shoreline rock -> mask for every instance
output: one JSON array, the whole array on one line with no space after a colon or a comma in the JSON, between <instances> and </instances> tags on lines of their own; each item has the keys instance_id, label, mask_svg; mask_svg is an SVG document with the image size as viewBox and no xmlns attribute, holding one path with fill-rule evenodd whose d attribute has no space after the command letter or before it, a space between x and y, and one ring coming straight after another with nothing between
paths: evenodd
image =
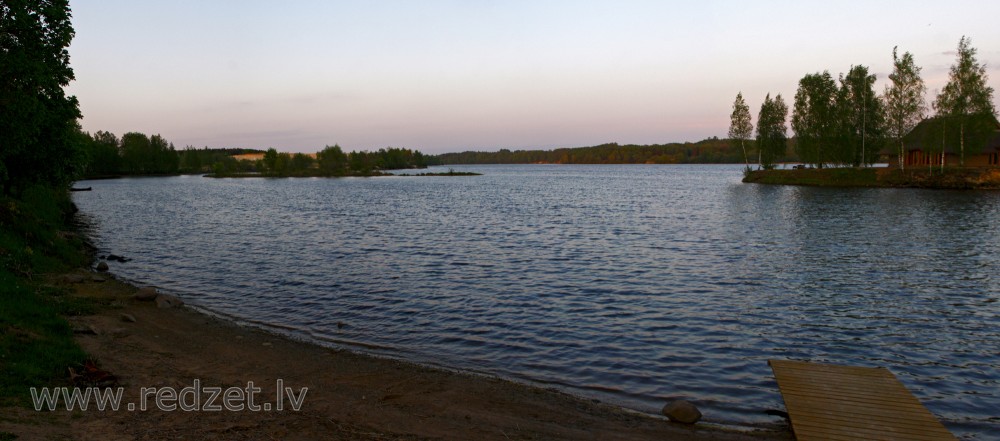
<instances>
[{"instance_id":1,"label":"shoreline rock","mask_svg":"<svg viewBox=\"0 0 1000 441\"><path fill-rule=\"evenodd\" d=\"M684 400L677 400L666 404L662 410L662 414L668 417L670 421L685 424L695 424L702 418L702 414L695 405L688 401Z\"/></svg>"},{"instance_id":2,"label":"shoreline rock","mask_svg":"<svg viewBox=\"0 0 1000 441\"><path fill-rule=\"evenodd\" d=\"M158 308L164 309L178 307L183 306L184 302L180 299L178 297L166 294L160 294L155 297L155 302Z\"/></svg>"},{"instance_id":3,"label":"shoreline rock","mask_svg":"<svg viewBox=\"0 0 1000 441\"><path fill-rule=\"evenodd\" d=\"M155 288L149 287L143 287L138 290L133 296L134 300L145 301L152 301L157 298L158 294Z\"/></svg>"}]
</instances>

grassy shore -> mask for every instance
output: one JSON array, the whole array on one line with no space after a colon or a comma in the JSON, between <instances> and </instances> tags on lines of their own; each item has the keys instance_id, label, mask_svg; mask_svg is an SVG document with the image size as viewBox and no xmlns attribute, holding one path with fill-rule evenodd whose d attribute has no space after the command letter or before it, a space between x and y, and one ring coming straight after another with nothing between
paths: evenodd
<instances>
[{"instance_id":1,"label":"grassy shore","mask_svg":"<svg viewBox=\"0 0 1000 441\"><path fill-rule=\"evenodd\" d=\"M1000 189L1000 169L990 168L962 168L950 167L943 170L922 168L902 170L891 168L836 168L780 170L760 170L747 172L742 182L776 185L791 185L833 187L907 188L950 189L982 189L991 190Z\"/></svg>"},{"instance_id":2,"label":"grassy shore","mask_svg":"<svg viewBox=\"0 0 1000 441\"><path fill-rule=\"evenodd\" d=\"M65 384L67 368L84 362L85 354L73 338L73 332L64 317L90 313L94 307L89 302L66 295L67 291L41 283L53 274L84 265L87 260L81 241L71 230L70 219L73 210L67 193L43 188L31 188L18 199L0 197L0 329L0 405L25 404L29 398L28 384Z\"/></svg>"}]
</instances>

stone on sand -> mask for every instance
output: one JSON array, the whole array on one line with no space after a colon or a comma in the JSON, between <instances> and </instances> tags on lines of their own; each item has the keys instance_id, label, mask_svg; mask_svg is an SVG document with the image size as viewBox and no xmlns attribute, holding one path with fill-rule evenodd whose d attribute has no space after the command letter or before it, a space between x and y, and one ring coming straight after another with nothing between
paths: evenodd
<instances>
[{"instance_id":1,"label":"stone on sand","mask_svg":"<svg viewBox=\"0 0 1000 441\"><path fill-rule=\"evenodd\" d=\"M137 300L144 301L151 301L157 298L157 294L156 289L152 287L142 287L134 294L133 298Z\"/></svg>"},{"instance_id":2,"label":"stone on sand","mask_svg":"<svg viewBox=\"0 0 1000 441\"><path fill-rule=\"evenodd\" d=\"M662 410L663 415L667 416L671 421L686 424L693 424L697 422L701 419L702 415L695 405L685 400L677 400L666 404Z\"/></svg>"},{"instance_id":3,"label":"stone on sand","mask_svg":"<svg viewBox=\"0 0 1000 441\"><path fill-rule=\"evenodd\" d=\"M158 308L171 308L178 307L183 305L183 301L175 296L170 295L166 294L160 294L156 296L155 301Z\"/></svg>"}]
</instances>

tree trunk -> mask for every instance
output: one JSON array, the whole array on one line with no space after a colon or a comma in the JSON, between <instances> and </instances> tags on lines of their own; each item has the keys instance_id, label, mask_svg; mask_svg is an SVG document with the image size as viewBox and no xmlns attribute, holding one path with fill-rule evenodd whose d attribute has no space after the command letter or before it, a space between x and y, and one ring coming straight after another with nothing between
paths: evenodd
<instances>
[{"instance_id":1,"label":"tree trunk","mask_svg":"<svg viewBox=\"0 0 1000 441\"><path fill-rule=\"evenodd\" d=\"M747 152L744 144L744 140L742 138L741 141L741 147L743 151L745 159L745 163L747 167L748 169L749 167L749 161Z\"/></svg>"},{"instance_id":2,"label":"tree trunk","mask_svg":"<svg viewBox=\"0 0 1000 441\"><path fill-rule=\"evenodd\" d=\"M964 167L964 120L960 125L960 167Z\"/></svg>"},{"instance_id":3,"label":"tree trunk","mask_svg":"<svg viewBox=\"0 0 1000 441\"><path fill-rule=\"evenodd\" d=\"M899 165L901 170L905 170L905 157L904 159L905 152L905 148L904 144L902 140L900 140L900 146Z\"/></svg>"}]
</instances>

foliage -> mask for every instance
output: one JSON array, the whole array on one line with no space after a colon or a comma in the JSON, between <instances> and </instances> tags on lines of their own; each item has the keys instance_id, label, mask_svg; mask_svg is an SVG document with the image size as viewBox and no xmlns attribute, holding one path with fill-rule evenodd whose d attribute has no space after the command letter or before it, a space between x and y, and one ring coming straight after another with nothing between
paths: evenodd
<instances>
[{"instance_id":1,"label":"foliage","mask_svg":"<svg viewBox=\"0 0 1000 441\"><path fill-rule=\"evenodd\" d=\"M827 70L822 73L807 74L800 81L794 100L794 106L791 125L796 137L796 152L802 161L820 168L832 159L831 152L834 148L837 125L837 106L836 99L838 91L836 83Z\"/></svg>"},{"instance_id":2,"label":"foliage","mask_svg":"<svg viewBox=\"0 0 1000 441\"><path fill-rule=\"evenodd\" d=\"M180 154L179 171L184 172L192 172L197 173L203 171L203 162L202 155L198 150L191 146L187 146Z\"/></svg>"},{"instance_id":3,"label":"foliage","mask_svg":"<svg viewBox=\"0 0 1000 441\"><path fill-rule=\"evenodd\" d=\"M884 126L884 109L874 90L875 76L868 73L867 66L852 66L846 77L841 74L840 87L837 94L837 144L832 158L835 163L857 167L874 163L885 143Z\"/></svg>"},{"instance_id":4,"label":"foliage","mask_svg":"<svg viewBox=\"0 0 1000 441\"><path fill-rule=\"evenodd\" d=\"M263 165L266 170L273 171L277 168L278 154L277 150L274 148L269 148L265 153L262 160L263 161Z\"/></svg>"},{"instance_id":5,"label":"foliage","mask_svg":"<svg viewBox=\"0 0 1000 441\"><path fill-rule=\"evenodd\" d=\"M535 164L539 163L558 164L670 164L693 163L744 163L744 157L738 146L729 141L716 138L710 138L696 143L655 144L651 145L622 145L611 143L591 147L561 148L550 150L514 150L504 149L494 152L483 152L469 151L458 153L447 153L428 158L428 165L455 164Z\"/></svg>"},{"instance_id":6,"label":"foliage","mask_svg":"<svg viewBox=\"0 0 1000 441\"><path fill-rule=\"evenodd\" d=\"M62 271L85 264L87 258L81 251L82 243L72 235L59 232L66 228L72 213L72 205L66 191L36 185L28 188L17 198L0 197L0 404L26 403L28 385L44 386L65 375L66 368L82 361L85 355L74 341L68 325L58 314L68 312L78 312L80 308L59 295L60 291L44 288L34 280L41 274Z\"/></svg>"},{"instance_id":7,"label":"foliage","mask_svg":"<svg viewBox=\"0 0 1000 441\"><path fill-rule=\"evenodd\" d=\"M904 168L906 154L903 139L925 116L927 108L925 102L926 87L920 75L921 68L915 64L912 54L906 51L900 58L897 54L897 48L893 48L893 71L889 76L890 84L886 85L882 100L884 104L887 133L887 137L898 144L898 159L900 169Z\"/></svg>"},{"instance_id":8,"label":"foliage","mask_svg":"<svg viewBox=\"0 0 1000 441\"><path fill-rule=\"evenodd\" d=\"M83 143L86 154L82 177L89 178L112 176L123 174L135 175L154 174L201 173L218 168L227 173L248 172L257 171L253 163L246 164L233 158L233 155L262 152L258 150L235 148L221 149L197 148L190 145L179 151L160 135L148 136L142 133L134 132L127 133L120 140L111 132L99 131L91 135L82 132Z\"/></svg>"},{"instance_id":9,"label":"foliage","mask_svg":"<svg viewBox=\"0 0 1000 441\"><path fill-rule=\"evenodd\" d=\"M327 146L317 154L317 161L319 169L323 172L331 176L337 176L346 173L347 156L338 144L333 146Z\"/></svg>"},{"instance_id":10,"label":"foliage","mask_svg":"<svg viewBox=\"0 0 1000 441\"><path fill-rule=\"evenodd\" d=\"M792 118L792 127L796 136L796 150L802 161L818 168L831 164L858 166L871 164L876 161L885 141L884 122L884 109L874 89L875 76L868 73L867 66L852 66L847 75L840 74L838 85L828 71L806 75L801 79L796 93Z\"/></svg>"},{"instance_id":11,"label":"foliage","mask_svg":"<svg viewBox=\"0 0 1000 441\"><path fill-rule=\"evenodd\" d=\"M728 134L729 139L735 141L739 141L744 157L744 161L749 169L749 158L745 143L750 139L753 134L753 126L751 122L751 116L749 107L745 102L740 91L735 99L731 116L731 123Z\"/></svg>"},{"instance_id":12,"label":"foliage","mask_svg":"<svg viewBox=\"0 0 1000 441\"><path fill-rule=\"evenodd\" d=\"M136 132L129 132L122 136L120 144L121 166L122 171L129 174L166 174L177 173L179 164L179 157L173 145L168 143L161 135L155 135L148 137L144 134Z\"/></svg>"},{"instance_id":13,"label":"foliage","mask_svg":"<svg viewBox=\"0 0 1000 441\"><path fill-rule=\"evenodd\" d=\"M779 93L772 101L768 93L759 113L757 129L757 142L760 166L765 169L772 169L776 161L785 155L787 148L786 121L788 109Z\"/></svg>"},{"instance_id":14,"label":"foliage","mask_svg":"<svg viewBox=\"0 0 1000 441\"><path fill-rule=\"evenodd\" d=\"M77 99L66 95L64 89L74 78L67 49L74 35L68 0L5 0L0 7L0 144L0 189L6 195L16 195L34 183L62 186L67 185L76 175L83 156L76 120L81 116Z\"/></svg>"},{"instance_id":15,"label":"foliage","mask_svg":"<svg viewBox=\"0 0 1000 441\"><path fill-rule=\"evenodd\" d=\"M290 165L291 170L306 170L312 168L315 161L312 157L303 153L296 153L291 156Z\"/></svg>"},{"instance_id":16,"label":"foliage","mask_svg":"<svg viewBox=\"0 0 1000 441\"><path fill-rule=\"evenodd\" d=\"M993 102L993 88L987 85L988 78L985 67L976 60L976 49L971 46L971 41L963 36L959 43L956 64L950 67L949 80L933 104L939 116L950 117L956 121L959 129L960 164L964 165L964 157L967 141L971 151L979 151L987 140L987 136L991 128L989 122L997 114Z\"/></svg>"},{"instance_id":17,"label":"foliage","mask_svg":"<svg viewBox=\"0 0 1000 441\"><path fill-rule=\"evenodd\" d=\"M426 168L426 161L424 155L418 151L400 148L384 148L374 152L356 151L345 154L339 145L326 147L316 154L316 158L302 153L280 153L272 148L265 153L259 168L262 175L273 177L294 177L317 176L333 177L340 176L369 176L383 174L381 170L412 168Z\"/></svg>"},{"instance_id":18,"label":"foliage","mask_svg":"<svg viewBox=\"0 0 1000 441\"><path fill-rule=\"evenodd\" d=\"M86 136L85 149L87 153L87 159L84 170L83 176L104 176L115 175L121 172L122 163L119 151L119 141L115 135L111 133L103 131L98 131L92 136L84 134Z\"/></svg>"}]
</instances>

